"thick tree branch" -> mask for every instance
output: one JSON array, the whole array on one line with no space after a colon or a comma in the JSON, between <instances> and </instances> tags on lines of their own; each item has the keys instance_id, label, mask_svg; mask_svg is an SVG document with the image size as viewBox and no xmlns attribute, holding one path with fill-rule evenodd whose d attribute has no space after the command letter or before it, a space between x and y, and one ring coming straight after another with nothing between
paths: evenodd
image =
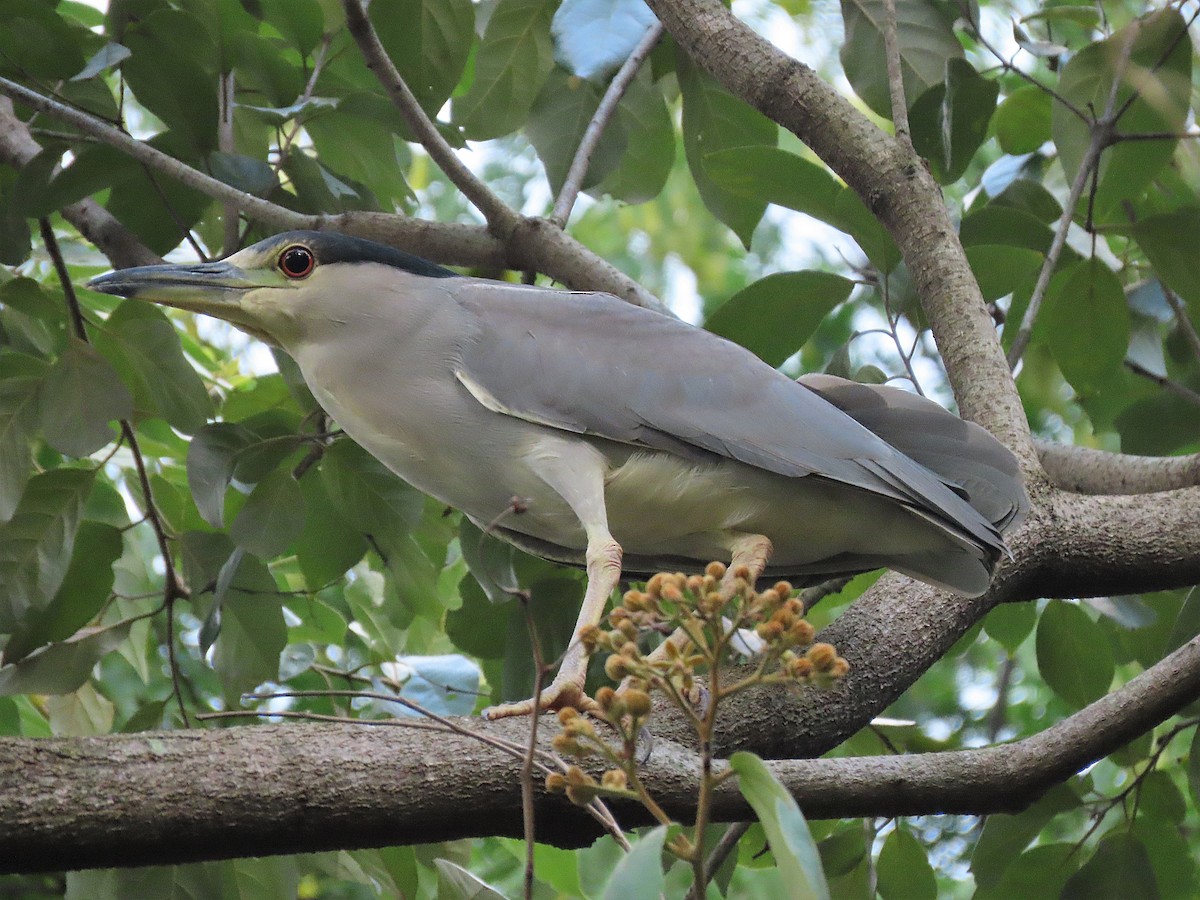
<instances>
[{"instance_id":1,"label":"thick tree branch","mask_svg":"<svg viewBox=\"0 0 1200 900\"><path fill-rule=\"evenodd\" d=\"M795 60L737 20L719 0L647 0L670 33L698 64L736 95L797 135L862 197L868 208L880 219L900 248L938 343L955 396L964 416L987 427L1013 449L1032 478L1041 472L1024 413L989 314L936 184L923 162L899 142L879 129L810 68Z\"/></svg>"},{"instance_id":2,"label":"thick tree branch","mask_svg":"<svg viewBox=\"0 0 1200 900\"><path fill-rule=\"evenodd\" d=\"M373 846L485 835L522 833L520 760L461 734L438 734L435 753L427 730L362 726L259 727L255 728L72 739L0 739L0 872L177 862L311 850ZM915 755L774 762L772 766L811 818L949 813L977 814L1020 810L1047 789L1177 712L1200 692L1200 640L1196 638L1107 697L1036 736L1011 744L976 750ZM687 817L695 801L699 759L681 746L660 741L641 776L656 798L676 816ZM549 842L582 844L592 839L599 827L562 798L537 791L538 837ZM714 794L714 818L734 821L751 814L735 785L727 781ZM516 742L528 731L527 722L467 723ZM628 826L645 822L646 811L626 806L620 810Z\"/></svg>"},{"instance_id":3,"label":"thick tree branch","mask_svg":"<svg viewBox=\"0 0 1200 900\"><path fill-rule=\"evenodd\" d=\"M248 217L276 229L319 229L339 231L391 244L430 259L452 265L499 267L542 272L573 289L607 291L638 305L661 308L661 302L632 279L544 219L520 218L504 242L491 235L485 227L450 223L436 223L392 213L352 212L336 215L304 215L239 190L169 156L86 113L42 95L8 79L0 78L0 93L76 127L88 135L123 152L150 168L221 202L232 204Z\"/></svg>"},{"instance_id":4,"label":"thick tree branch","mask_svg":"<svg viewBox=\"0 0 1200 900\"><path fill-rule=\"evenodd\" d=\"M61 214L86 238L105 254L116 268L159 263L163 260L148 248L106 210L89 197L62 208ZM0 161L18 170L22 168L44 149L32 136L26 124L15 115L12 103L7 97L0 97Z\"/></svg>"},{"instance_id":5,"label":"thick tree branch","mask_svg":"<svg viewBox=\"0 0 1200 900\"><path fill-rule=\"evenodd\" d=\"M1057 444L1039 440L1035 443L1044 468L1052 483L1063 490L1085 494L1144 494L1200 485L1200 454L1164 457L1138 456L1107 452L1091 448Z\"/></svg>"}]
</instances>

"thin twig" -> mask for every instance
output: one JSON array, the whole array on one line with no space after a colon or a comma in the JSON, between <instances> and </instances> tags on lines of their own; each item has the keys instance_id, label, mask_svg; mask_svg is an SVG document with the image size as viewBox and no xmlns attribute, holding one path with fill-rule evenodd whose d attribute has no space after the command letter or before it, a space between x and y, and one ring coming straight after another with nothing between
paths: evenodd
<instances>
[{"instance_id":1,"label":"thin twig","mask_svg":"<svg viewBox=\"0 0 1200 900\"><path fill-rule=\"evenodd\" d=\"M1127 369L1139 376L1150 380L1184 400L1194 405L1200 406L1200 394L1177 381L1165 376L1160 375L1147 369L1132 359L1126 359L1124 363Z\"/></svg>"},{"instance_id":2,"label":"thin twig","mask_svg":"<svg viewBox=\"0 0 1200 900\"><path fill-rule=\"evenodd\" d=\"M710 879L720 868L728 857L737 847L741 839L751 828L753 822L735 822L730 824L709 855L706 864ZM697 887L694 883L686 896L685 900L702 900L702 895L697 891Z\"/></svg>"},{"instance_id":3,"label":"thin twig","mask_svg":"<svg viewBox=\"0 0 1200 900\"><path fill-rule=\"evenodd\" d=\"M222 153L231 154L235 153L234 127L233 118L235 90L235 74L232 70L219 74L219 102L218 145ZM236 205L227 201L222 207L223 217L222 255L226 256L239 249L240 240L239 229L239 213Z\"/></svg>"},{"instance_id":4,"label":"thin twig","mask_svg":"<svg viewBox=\"0 0 1200 900\"><path fill-rule=\"evenodd\" d=\"M190 727L181 689L179 673L173 638L173 610L175 600L189 596L189 591L175 569L168 538L159 512L155 504L143 456L134 429L129 421L122 419L120 425L123 439L129 446L145 499L145 517L151 523L164 564L165 578L163 594L167 617L167 645L173 688L184 726ZM42 217L39 221L41 236L61 284L76 338L86 344L90 344L81 307L51 225L48 219Z\"/></svg>"},{"instance_id":5,"label":"thin twig","mask_svg":"<svg viewBox=\"0 0 1200 900\"><path fill-rule=\"evenodd\" d=\"M437 129L389 58L372 25L360 0L342 0L348 27L363 55L365 63L375 74L413 134L450 180L483 215L493 233L502 238L512 231L520 220L519 214L510 207L467 167Z\"/></svg>"},{"instance_id":6,"label":"thin twig","mask_svg":"<svg viewBox=\"0 0 1200 900\"><path fill-rule=\"evenodd\" d=\"M522 811L525 848L524 897L528 900L532 900L534 882L535 819L533 770L537 744L540 703L546 669L535 620L530 609L528 593L517 593L525 618L535 665L535 674L532 699L533 707L530 717L529 740L522 763L520 777L522 796Z\"/></svg>"},{"instance_id":7,"label":"thin twig","mask_svg":"<svg viewBox=\"0 0 1200 900\"><path fill-rule=\"evenodd\" d=\"M1091 138L1072 185L1055 233L1017 333L1007 357L1010 369L1015 369L1029 343L1034 325L1040 312L1051 278L1066 242L1067 235L1084 188L1106 143L1107 131L1094 123Z\"/></svg>"},{"instance_id":8,"label":"thin twig","mask_svg":"<svg viewBox=\"0 0 1200 900\"><path fill-rule=\"evenodd\" d=\"M1175 316L1178 329L1182 332L1197 359L1200 360L1200 335L1191 319L1188 309L1177 293L1160 281L1164 295Z\"/></svg>"},{"instance_id":9,"label":"thin twig","mask_svg":"<svg viewBox=\"0 0 1200 900\"><path fill-rule=\"evenodd\" d=\"M584 132L549 218L560 227L565 227L582 186L593 154L606 128L615 114L622 98L645 60L660 40L663 33L663 25L656 19L614 76Z\"/></svg>"},{"instance_id":10,"label":"thin twig","mask_svg":"<svg viewBox=\"0 0 1200 900\"><path fill-rule=\"evenodd\" d=\"M895 0L883 0L883 33L889 92L895 136L909 152L915 153L911 137L903 80L903 72L897 33L897 20Z\"/></svg>"}]
</instances>

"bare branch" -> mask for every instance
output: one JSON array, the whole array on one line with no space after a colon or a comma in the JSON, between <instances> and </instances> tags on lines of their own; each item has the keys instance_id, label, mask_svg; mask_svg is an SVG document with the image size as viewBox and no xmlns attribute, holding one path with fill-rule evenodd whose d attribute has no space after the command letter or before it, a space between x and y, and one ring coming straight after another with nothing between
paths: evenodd
<instances>
[{"instance_id":1,"label":"bare branch","mask_svg":"<svg viewBox=\"0 0 1200 900\"><path fill-rule=\"evenodd\" d=\"M550 219L561 227L566 225L585 178L591 158L607 126L616 112L620 101L645 60L660 40L663 32L662 23L655 21L614 76L589 123L580 142L554 206Z\"/></svg>"},{"instance_id":2,"label":"bare branch","mask_svg":"<svg viewBox=\"0 0 1200 900\"><path fill-rule=\"evenodd\" d=\"M1175 291L1163 283L1161 286L1165 297L1171 307L1176 319L1177 326L1185 337L1196 359L1200 362L1200 334L1192 321L1188 308Z\"/></svg>"},{"instance_id":3,"label":"bare branch","mask_svg":"<svg viewBox=\"0 0 1200 900\"><path fill-rule=\"evenodd\" d=\"M1185 401L1200 407L1200 394L1183 384L1164 375L1157 374L1131 359L1125 359L1124 366L1133 373L1154 383Z\"/></svg>"},{"instance_id":4,"label":"bare branch","mask_svg":"<svg viewBox=\"0 0 1200 900\"><path fill-rule=\"evenodd\" d=\"M492 233L503 240L511 233L520 217L465 165L439 132L389 58L363 7L361 0L342 0L348 27L362 53L367 66L373 71L416 138L447 176L484 216Z\"/></svg>"},{"instance_id":5,"label":"bare branch","mask_svg":"<svg viewBox=\"0 0 1200 900\"><path fill-rule=\"evenodd\" d=\"M912 144L904 86L901 58L897 35L897 20L895 0L884 0L883 31L886 62L893 123L896 138L904 143L909 151L915 155L915 149Z\"/></svg>"},{"instance_id":6,"label":"bare branch","mask_svg":"<svg viewBox=\"0 0 1200 900\"><path fill-rule=\"evenodd\" d=\"M1137 456L1114 453L1083 447L1055 444L1038 440L1037 447L1043 465L1052 483L1063 490L1085 494L1144 494L1200 485L1200 454L1166 457Z\"/></svg>"}]
</instances>

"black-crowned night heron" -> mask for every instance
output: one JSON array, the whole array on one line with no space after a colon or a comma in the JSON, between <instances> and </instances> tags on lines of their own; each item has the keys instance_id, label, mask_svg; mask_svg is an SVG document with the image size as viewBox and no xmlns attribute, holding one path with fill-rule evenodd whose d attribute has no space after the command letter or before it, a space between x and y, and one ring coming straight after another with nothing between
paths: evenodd
<instances>
[{"instance_id":1,"label":"black-crowned night heron","mask_svg":"<svg viewBox=\"0 0 1200 900\"><path fill-rule=\"evenodd\" d=\"M586 566L588 584L575 632L598 621L621 574L697 568L716 558L747 566L752 574L806 580L886 566L966 595L982 594L1005 547L1000 533L1022 517L1027 504L1014 457L985 431L912 394L820 375L794 382L737 345L667 316L635 307L606 294L570 292L466 277L386 246L334 233L298 232L279 234L214 263L129 268L93 280L93 289L216 316L285 350L295 359L316 399L347 433L398 475L496 534L541 557ZM581 703L587 654L575 640L539 708ZM530 701L494 708L491 716L528 713L535 705ZM514 497L521 498L521 514L510 514Z\"/></svg>"}]
</instances>

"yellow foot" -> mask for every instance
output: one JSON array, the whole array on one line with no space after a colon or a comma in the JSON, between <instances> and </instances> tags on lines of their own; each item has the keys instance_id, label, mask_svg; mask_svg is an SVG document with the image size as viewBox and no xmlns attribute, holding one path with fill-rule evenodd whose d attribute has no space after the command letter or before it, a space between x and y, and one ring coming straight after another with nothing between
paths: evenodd
<instances>
[{"instance_id":1,"label":"yellow foot","mask_svg":"<svg viewBox=\"0 0 1200 900\"><path fill-rule=\"evenodd\" d=\"M535 706L533 698L490 707L481 712L484 718L491 720L515 716L524 716L572 707L582 712L589 712L596 706L595 701L587 697L580 685L572 680L559 683L557 678L549 687L542 691Z\"/></svg>"}]
</instances>

